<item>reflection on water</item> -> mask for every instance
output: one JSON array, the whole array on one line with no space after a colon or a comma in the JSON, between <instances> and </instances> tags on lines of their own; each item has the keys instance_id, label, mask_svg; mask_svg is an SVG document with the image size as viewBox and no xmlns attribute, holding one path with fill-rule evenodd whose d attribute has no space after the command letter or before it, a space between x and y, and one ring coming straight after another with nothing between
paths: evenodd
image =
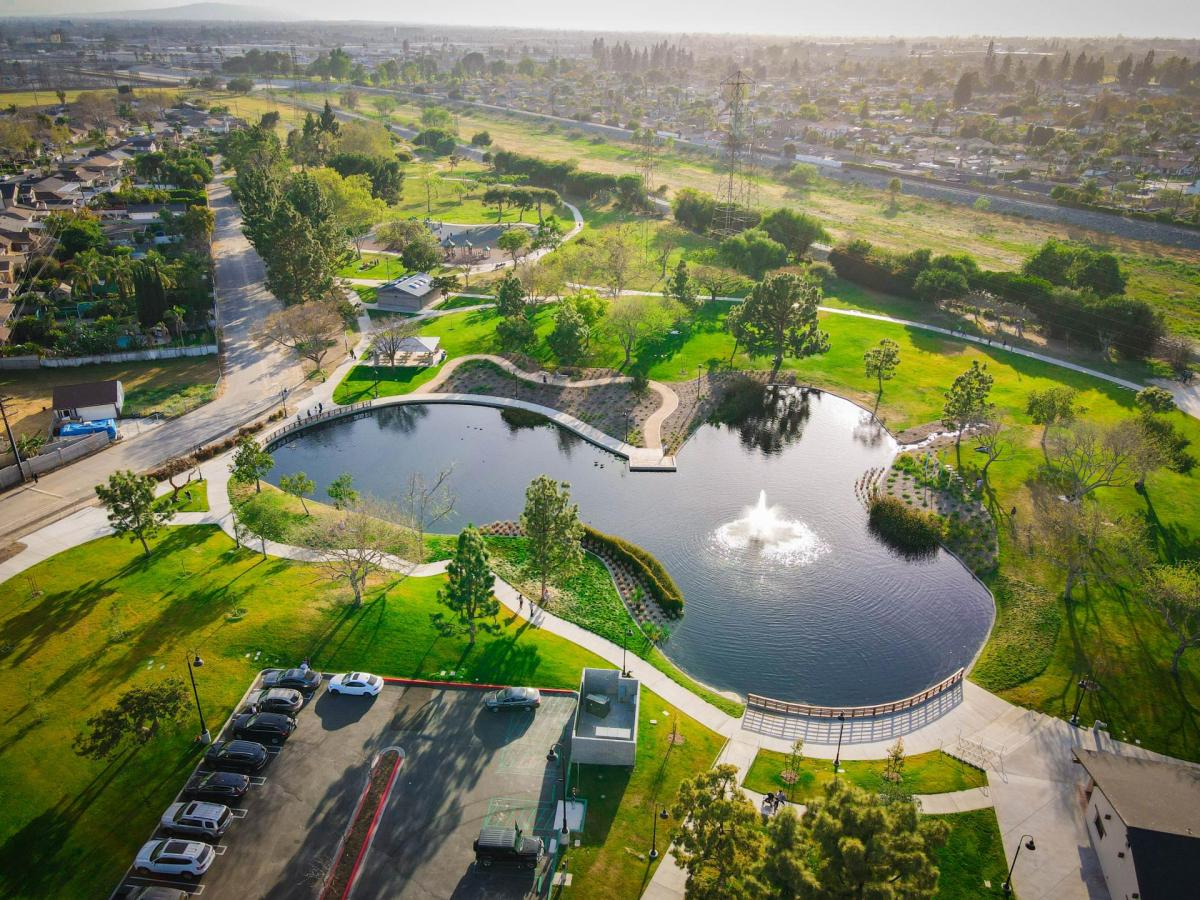
<instances>
[{"instance_id":1,"label":"reflection on water","mask_svg":"<svg viewBox=\"0 0 1200 900\"><path fill-rule=\"evenodd\" d=\"M630 473L623 461L557 427L515 427L493 408L449 405L414 406L380 410L376 415L318 427L277 450L272 480L303 469L317 484L318 497L340 472L350 471L360 492L391 498L401 495L412 472L429 477L454 462L455 513L438 527L453 532L467 524L519 518L528 482L541 473L568 482L585 521L602 531L623 536L652 552L675 578L686 596L686 616L672 627L666 652L689 673L719 688L829 704L881 703L919 691L968 663L986 636L993 614L989 595L961 566L944 552L912 563L893 554L868 531L866 511L854 496L854 482L868 467L889 465L896 446L885 431L863 432L862 410L831 395L788 389L761 390L746 403L747 419L702 426L682 449L678 473Z\"/></svg>"},{"instance_id":2,"label":"reflection on water","mask_svg":"<svg viewBox=\"0 0 1200 900\"><path fill-rule=\"evenodd\" d=\"M728 385L721 403L711 416L710 421L724 426L736 432L745 447L757 449L766 454L774 454L803 437L805 427L811 415L811 390L775 385L764 385L744 377Z\"/></svg>"}]
</instances>

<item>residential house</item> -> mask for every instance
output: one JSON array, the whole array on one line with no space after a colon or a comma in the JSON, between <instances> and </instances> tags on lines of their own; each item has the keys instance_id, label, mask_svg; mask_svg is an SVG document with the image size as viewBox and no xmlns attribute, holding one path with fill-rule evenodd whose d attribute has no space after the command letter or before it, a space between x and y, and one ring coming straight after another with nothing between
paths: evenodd
<instances>
[{"instance_id":1,"label":"residential house","mask_svg":"<svg viewBox=\"0 0 1200 900\"><path fill-rule=\"evenodd\" d=\"M122 384L119 380L103 381L61 386L53 388L52 402L56 424L71 420L84 422L116 418L120 416L124 401L124 392Z\"/></svg>"}]
</instances>

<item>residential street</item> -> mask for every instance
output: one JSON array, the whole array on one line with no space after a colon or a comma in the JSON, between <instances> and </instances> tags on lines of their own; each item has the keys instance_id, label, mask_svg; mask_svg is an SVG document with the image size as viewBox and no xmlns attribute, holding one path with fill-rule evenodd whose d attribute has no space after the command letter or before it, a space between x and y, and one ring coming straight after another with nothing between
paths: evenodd
<instances>
[{"instance_id":1,"label":"residential street","mask_svg":"<svg viewBox=\"0 0 1200 900\"><path fill-rule=\"evenodd\" d=\"M124 469L144 471L219 436L278 403L282 387L294 388L302 381L301 369L286 352L258 345L256 336L266 316L279 304L265 289L263 262L241 232L241 215L221 175L209 187L209 200L216 217L213 245L216 276L218 317L224 341L223 373L216 400L190 413L124 440L108 449L41 477L37 486L31 484L0 494L0 543L8 542L95 499L94 487L114 471Z\"/></svg>"}]
</instances>

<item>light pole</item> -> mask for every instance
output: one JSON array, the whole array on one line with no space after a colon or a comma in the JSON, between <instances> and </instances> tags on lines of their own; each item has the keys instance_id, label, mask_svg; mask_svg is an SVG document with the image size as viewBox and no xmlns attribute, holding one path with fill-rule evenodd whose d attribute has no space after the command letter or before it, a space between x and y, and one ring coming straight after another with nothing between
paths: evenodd
<instances>
[{"instance_id":1,"label":"light pole","mask_svg":"<svg viewBox=\"0 0 1200 900\"><path fill-rule=\"evenodd\" d=\"M840 723L838 743L833 766L835 781L840 768L840 749L842 742L844 731L845 712L839 712L837 717Z\"/></svg>"},{"instance_id":2,"label":"light pole","mask_svg":"<svg viewBox=\"0 0 1200 900\"><path fill-rule=\"evenodd\" d=\"M567 818L567 794L566 771L567 762L562 742L556 742L549 751L546 758L549 762L553 762L557 759L560 764L560 781L562 788L563 817L561 831L562 839L562 845L565 851L569 838L569 830Z\"/></svg>"},{"instance_id":3,"label":"light pole","mask_svg":"<svg viewBox=\"0 0 1200 900\"><path fill-rule=\"evenodd\" d=\"M664 821L668 819L669 815L667 810L664 808L655 814L653 819L652 840L652 847L648 857L652 860L657 859L659 855L656 844L657 830L657 822L660 818Z\"/></svg>"},{"instance_id":4,"label":"light pole","mask_svg":"<svg viewBox=\"0 0 1200 900\"><path fill-rule=\"evenodd\" d=\"M1012 893L1012 888L1011 884L1013 872L1022 847L1021 840L1026 842L1022 845L1031 851L1036 850L1034 839L1032 835L1027 834L1023 834L1019 842L1010 867L1006 881L1002 884L1003 894L1008 895ZM1029 840L1025 841L1026 837Z\"/></svg>"},{"instance_id":5,"label":"light pole","mask_svg":"<svg viewBox=\"0 0 1200 900\"><path fill-rule=\"evenodd\" d=\"M1097 689L1098 685L1089 675L1080 679L1077 683L1077 695L1075 705L1071 717L1069 721L1072 726L1079 726L1079 711L1086 692Z\"/></svg>"},{"instance_id":6,"label":"light pole","mask_svg":"<svg viewBox=\"0 0 1200 900\"><path fill-rule=\"evenodd\" d=\"M199 655L194 652L184 652L198 713L201 730L198 740L205 745L212 743L212 737L206 726L199 698L197 685L193 670L204 665L203 661Z\"/></svg>"},{"instance_id":7,"label":"light pole","mask_svg":"<svg viewBox=\"0 0 1200 900\"><path fill-rule=\"evenodd\" d=\"M631 632L630 626L626 624L623 631L622 652L622 668L621 666L622 677L629 677L629 673L626 666L626 650L627 640Z\"/></svg>"},{"instance_id":8,"label":"light pole","mask_svg":"<svg viewBox=\"0 0 1200 900\"><path fill-rule=\"evenodd\" d=\"M7 417L7 413L4 404L14 398L5 396L0 398L0 418L2 418L5 430L18 470L22 482L25 482L27 477L16 442Z\"/></svg>"}]
</instances>

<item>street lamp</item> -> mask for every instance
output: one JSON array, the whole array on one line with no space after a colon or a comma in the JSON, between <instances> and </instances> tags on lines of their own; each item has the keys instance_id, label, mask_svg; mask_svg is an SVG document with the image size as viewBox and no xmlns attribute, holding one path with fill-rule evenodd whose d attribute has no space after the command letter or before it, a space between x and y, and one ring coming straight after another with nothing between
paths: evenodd
<instances>
[{"instance_id":1,"label":"street lamp","mask_svg":"<svg viewBox=\"0 0 1200 900\"><path fill-rule=\"evenodd\" d=\"M562 742L556 742L547 753L546 761L553 762L557 759L560 764L560 781L562 788L563 817L561 831L563 847L565 851L569 838L569 830L567 818L567 796L566 769L567 763Z\"/></svg>"},{"instance_id":2,"label":"street lamp","mask_svg":"<svg viewBox=\"0 0 1200 900\"><path fill-rule=\"evenodd\" d=\"M653 817L652 842L652 848L649 854L649 858L653 860L657 859L659 855L656 844L657 830L657 822L660 818L665 821L670 817L667 809L663 808Z\"/></svg>"},{"instance_id":3,"label":"street lamp","mask_svg":"<svg viewBox=\"0 0 1200 900\"><path fill-rule=\"evenodd\" d=\"M838 743L833 766L835 777L835 781L840 768L840 752L844 731L844 726L845 716L844 712L839 712L837 717L840 723Z\"/></svg>"},{"instance_id":4,"label":"street lamp","mask_svg":"<svg viewBox=\"0 0 1200 900\"><path fill-rule=\"evenodd\" d=\"M1008 895L1012 893L1012 888L1011 884L1013 872L1022 847L1021 841L1026 841L1023 846L1032 851L1036 850L1034 839L1032 835L1027 834L1023 834L1020 839L1009 870L1007 880L1003 883L1002 888L1004 894Z\"/></svg>"},{"instance_id":5,"label":"street lamp","mask_svg":"<svg viewBox=\"0 0 1200 900\"><path fill-rule=\"evenodd\" d=\"M622 664L621 671L623 677L629 677L629 673L626 666L626 650L627 640L631 632L630 625L626 624L623 631L622 650Z\"/></svg>"},{"instance_id":6,"label":"street lamp","mask_svg":"<svg viewBox=\"0 0 1200 900\"><path fill-rule=\"evenodd\" d=\"M185 656L200 722L201 732L198 739L202 744L207 745L212 742L212 737L206 726L199 698L197 685L194 674L194 669L205 665L199 654L194 652L185 652Z\"/></svg>"},{"instance_id":7,"label":"street lamp","mask_svg":"<svg viewBox=\"0 0 1200 900\"><path fill-rule=\"evenodd\" d=\"M1080 679L1077 683L1077 695L1075 705L1069 721L1072 726L1079 726L1079 711L1086 692L1094 690L1098 688L1098 684L1089 675Z\"/></svg>"}]
</instances>

